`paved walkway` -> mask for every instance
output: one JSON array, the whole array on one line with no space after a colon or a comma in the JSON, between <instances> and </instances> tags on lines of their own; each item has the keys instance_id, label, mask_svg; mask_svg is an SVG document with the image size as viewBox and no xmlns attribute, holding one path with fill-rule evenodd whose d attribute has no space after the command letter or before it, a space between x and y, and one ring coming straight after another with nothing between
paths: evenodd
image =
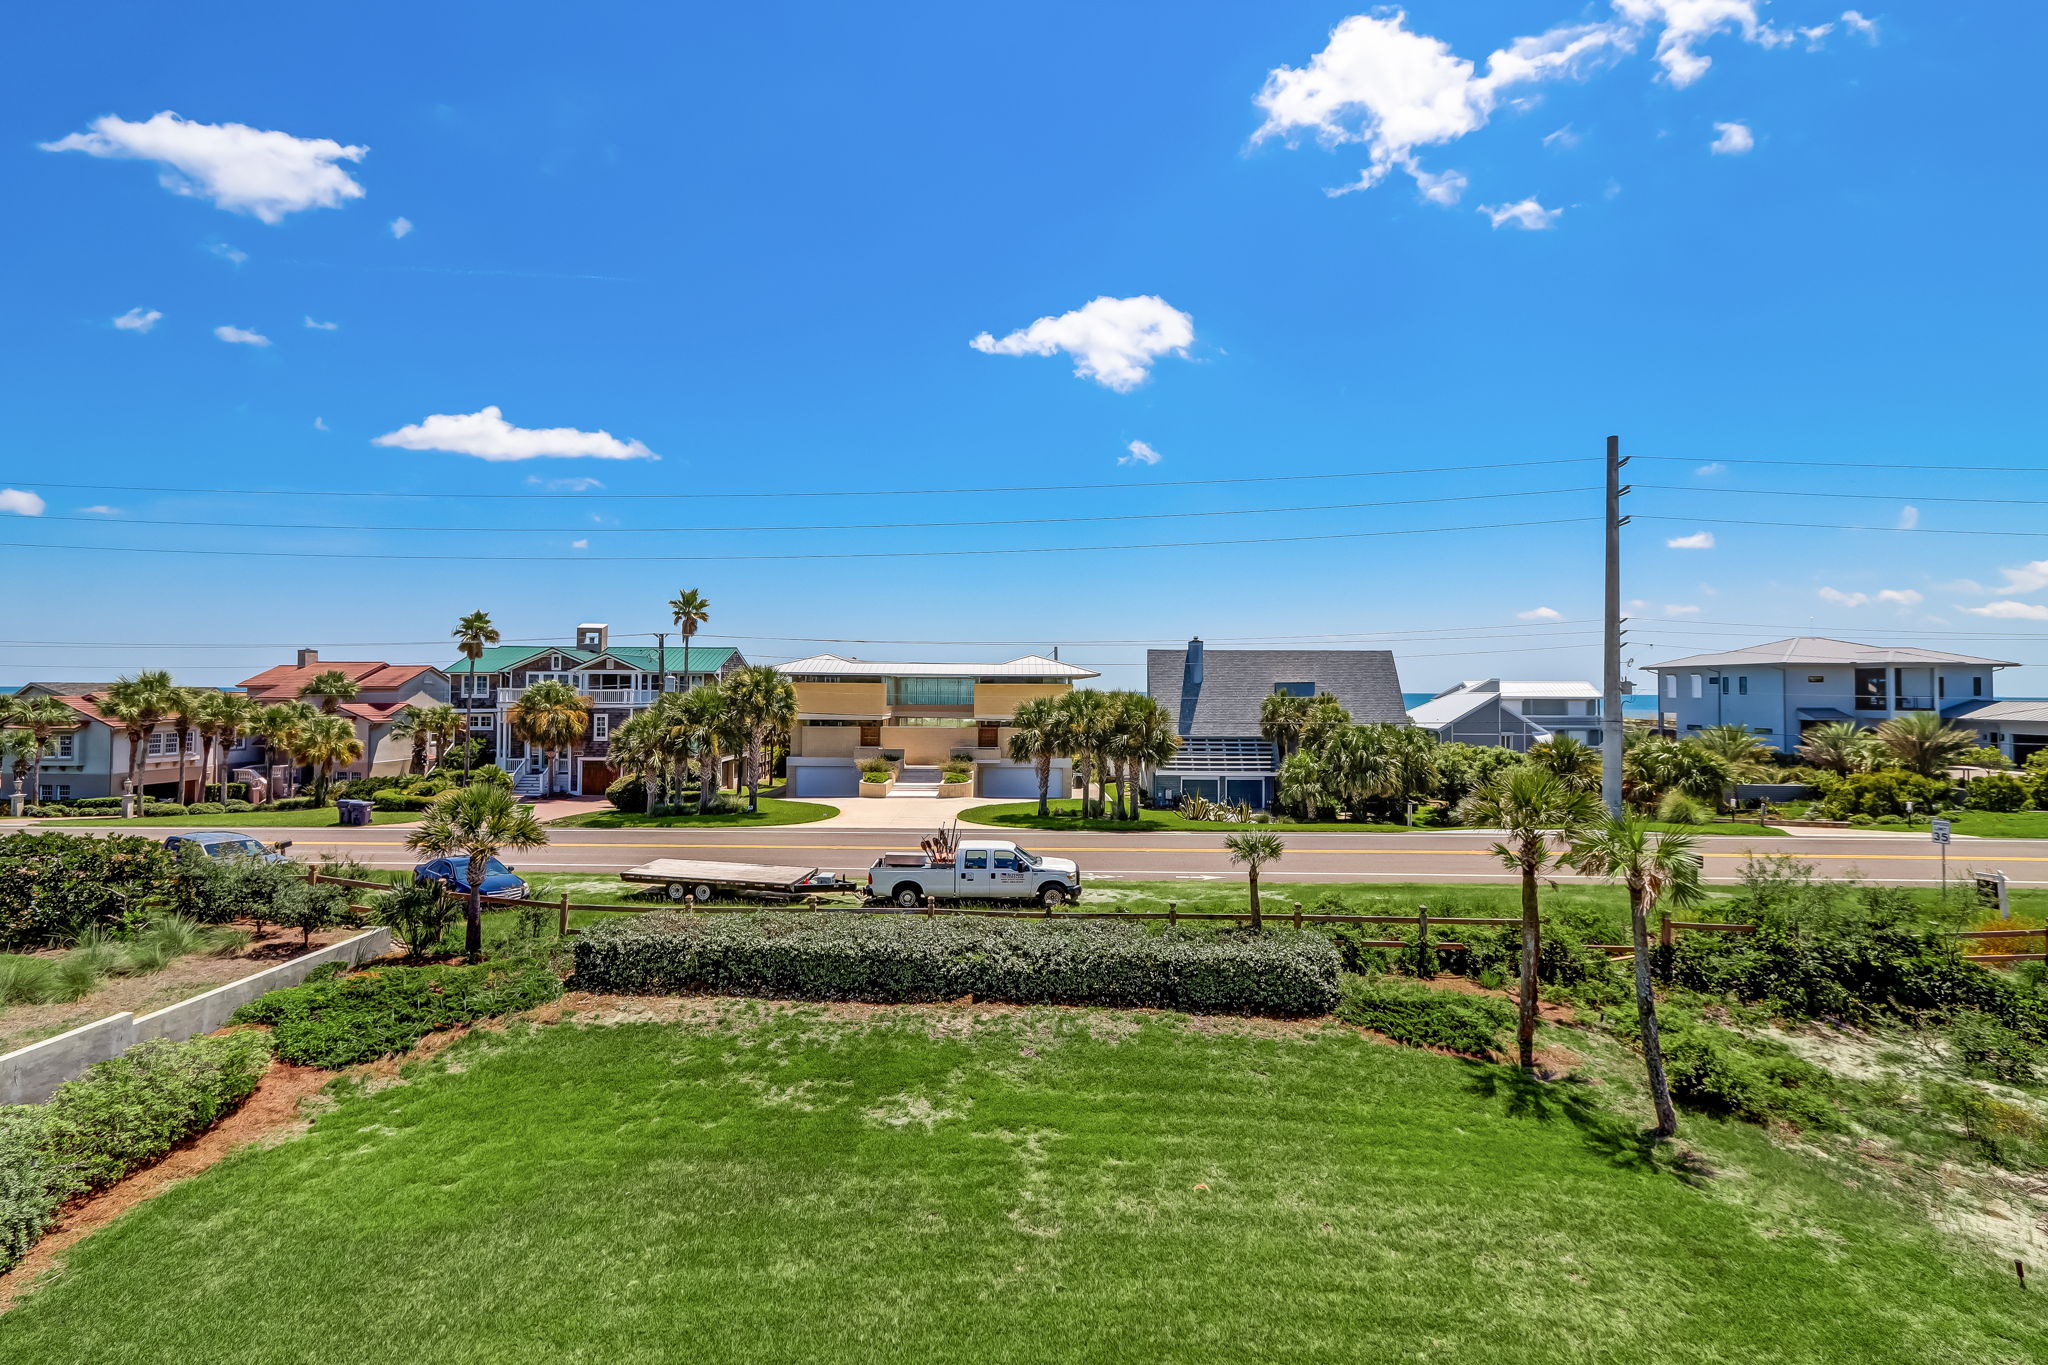
<instances>
[{"instance_id":1,"label":"paved walkway","mask_svg":"<svg viewBox=\"0 0 2048 1365\"><path fill-rule=\"evenodd\" d=\"M809 827L830 826L866 829L916 829L935 833L939 826L957 821L961 811L985 803L975 798L939 798L927 791L907 794L901 786L889 796L882 798L799 798L809 803L833 807L840 813Z\"/></svg>"}]
</instances>

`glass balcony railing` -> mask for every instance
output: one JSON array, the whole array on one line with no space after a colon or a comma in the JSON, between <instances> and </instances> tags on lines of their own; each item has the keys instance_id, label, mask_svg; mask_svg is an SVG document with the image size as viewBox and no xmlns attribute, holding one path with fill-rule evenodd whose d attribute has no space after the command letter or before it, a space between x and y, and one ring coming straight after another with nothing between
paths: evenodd
<instances>
[{"instance_id":1,"label":"glass balcony railing","mask_svg":"<svg viewBox=\"0 0 2048 1365\"><path fill-rule=\"evenodd\" d=\"M1901 694L1895 698L1895 709L1901 711L1923 711L1936 709L1935 699L1928 696Z\"/></svg>"}]
</instances>

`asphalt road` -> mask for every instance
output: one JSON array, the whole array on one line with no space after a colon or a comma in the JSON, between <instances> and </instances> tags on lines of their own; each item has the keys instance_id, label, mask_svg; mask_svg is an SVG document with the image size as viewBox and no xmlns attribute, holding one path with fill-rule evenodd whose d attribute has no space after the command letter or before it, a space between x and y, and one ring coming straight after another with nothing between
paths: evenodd
<instances>
[{"instance_id":1,"label":"asphalt road","mask_svg":"<svg viewBox=\"0 0 2048 1365\"><path fill-rule=\"evenodd\" d=\"M557 830L547 848L507 857L515 867L531 871L612 874L656 858L671 857L813 866L848 877L862 877L879 852L915 849L915 831L800 827L736 830ZM1488 852L1493 836L1458 831L1408 834L1284 834L1288 852L1264 874L1273 881L1483 882L1515 880ZM1750 852L1791 854L1829 875L1855 874L1868 881L1907 885L1939 885L1941 853L1924 834L1873 838L1716 837L1699 840L1710 882L1733 882ZM1242 869L1231 867L1221 833L1088 834L1023 831L1019 843L1034 852L1074 858L1086 877L1137 880L1242 878ZM402 827L296 832L269 828L248 831L267 841L290 838L293 856L309 859L345 854L374 867L411 867L418 859L405 848ZM2048 887L2048 840L1959 840L1949 847L1948 868L1951 879L1976 871L2003 870L2014 887Z\"/></svg>"}]
</instances>

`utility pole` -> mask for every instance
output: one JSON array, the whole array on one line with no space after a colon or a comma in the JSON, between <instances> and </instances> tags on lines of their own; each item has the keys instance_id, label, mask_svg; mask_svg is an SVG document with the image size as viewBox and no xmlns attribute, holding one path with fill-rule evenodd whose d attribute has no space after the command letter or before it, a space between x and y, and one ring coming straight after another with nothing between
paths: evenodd
<instances>
[{"instance_id":1,"label":"utility pole","mask_svg":"<svg viewBox=\"0 0 2048 1365\"><path fill-rule=\"evenodd\" d=\"M654 632L657 643L657 692L664 693L669 690L666 666L666 646L667 632Z\"/></svg>"},{"instance_id":2,"label":"utility pole","mask_svg":"<svg viewBox=\"0 0 2048 1365\"><path fill-rule=\"evenodd\" d=\"M1620 513L1621 498L1630 490L1620 482L1620 470L1626 462L1619 454L1619 436L1607 437L1604 531L1605 543L1605 580L1602 725L1602 800L1611 815L1618 817L1623 813L1622 788L1622 766L1624 731L1622 708L1622 627L1620 557L1620 529L1629 520Z\"/></svg>"}]
</instances>

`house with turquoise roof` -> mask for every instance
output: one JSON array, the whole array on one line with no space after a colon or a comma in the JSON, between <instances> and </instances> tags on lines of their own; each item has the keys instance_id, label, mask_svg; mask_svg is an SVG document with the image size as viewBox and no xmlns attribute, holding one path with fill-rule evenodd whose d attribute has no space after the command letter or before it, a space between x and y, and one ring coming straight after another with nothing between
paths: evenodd
<instances>
[{"instance_id":1,"label":"house with turquoise roof","mask_svg":"<svg viewBox=\"0 0 2048 1365\"><path fill-rule=\"evenodd\" d=\"M518 793L532 795L544 789L543 754L513 735L507 714L528 686L548 679L566 683L591 700L592 727L580 748L560 755L553 785L555 791L599 796L619 776L609 757L610 734L629 717L652 704L662 691L680 691L719 678L747 664L737 649L700 643L683 646L612 646L607 625L587 622L576 627L573 645L498 645L485 648L477 659L457 658L444 669L452 683L453 705L467 717L470 734L486 743L495 762L513 774Z\"/></svg>"}]
</instances>

